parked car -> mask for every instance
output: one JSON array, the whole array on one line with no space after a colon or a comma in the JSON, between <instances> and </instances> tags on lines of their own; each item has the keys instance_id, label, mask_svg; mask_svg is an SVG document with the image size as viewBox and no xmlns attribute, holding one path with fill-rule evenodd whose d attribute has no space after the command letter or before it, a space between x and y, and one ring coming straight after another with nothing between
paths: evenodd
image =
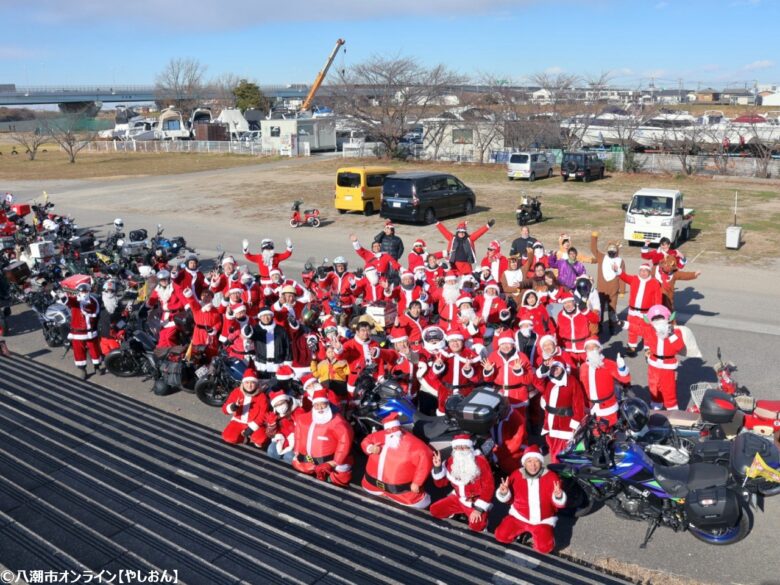
<instances>
[{"instance_id":1,"label":"parked car","mask_svg":"<svg viewBox=\"0 0 780 585\"><path fill-rule=\"evenodd\" d=\"M380 206L382 186L387 176L395 173L395 170L389 167L372 166L364 167L347 167L338 169L336 180L334 207L342 214L348 211L358 211L367 216L372 215Z\"/></svg>"},{"instance_id":2,"label":"parked car","mask_svg":"<svg viewBox=\"0 0 780 585\"><path fill-rule=\"evenodd\" d=\"M395 174L387 177L382 188L382 200L380 216L384 218L428 224L432 224L443 217L461 214L468 215L474 210L476 199L474 192L453 175L433 172L422 171Z\"/></svg>"},{"instance_id":3,"label":"parked car","mask_svg":"<svg viewBox=\"0 0 780 585\"><path fill-rule=\"evenodd\" d=\"M634 243L638 244L648 241L652 243L659 243L661 238L667 238L675 245L690 238L694 209L684 207L683 194L678 190L642 188L633 195L630 204L623 204L622 208L626 213L624 225L624 237L630 244Z\"/></svg>"},{"instance_id":4,"label":"parked car","mask_svg":"<svg viewBox=\"0 0 780 585\"><path fill-rule=\"evenodd\" d=\"M570 179L582 179L584 183L595 178L603 179L605 172L605 164L596 154L587 152L565 152L561 164L561 175L564 182Z\"/></svg>"},{"instance_id":5,"label":"parked car","mask_svg":"<svg viewBox=\"0 0 780 585\"><path fill-rule=\"evenodd\" d=\"M523 178L533 181L537 178L542 177L553 177L554 158L546 153L513 152L510 156L507 165L507 175L509 180L513 180Z\"/></svg>"}]
</instances>

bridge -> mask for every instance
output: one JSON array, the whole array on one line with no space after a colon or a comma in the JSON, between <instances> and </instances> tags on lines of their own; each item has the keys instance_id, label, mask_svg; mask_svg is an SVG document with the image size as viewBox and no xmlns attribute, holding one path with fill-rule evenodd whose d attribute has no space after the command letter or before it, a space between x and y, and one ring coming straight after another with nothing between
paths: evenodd
<instances>
[{"instance_id":1,"label":"bridge","mask_svg":"<svg viewBox=\"0 0 780 585\"><path fill-rule=\"evenodd\" d=\"M171 99L175 96L162 94L152 85L121 85L104 84L91 86L43 86L17 87L13 85L0 85L0 106L25 106L49 104L83 104L93 102L112 103L152 102L158 99ZM310 87L301 83L291 85L269 85L260 87L261 91L272 100L299 99L304 100ZM224 93L214 88L204 88L196 98L206 100L222 97Z\"/></svg>"}]
</instances>

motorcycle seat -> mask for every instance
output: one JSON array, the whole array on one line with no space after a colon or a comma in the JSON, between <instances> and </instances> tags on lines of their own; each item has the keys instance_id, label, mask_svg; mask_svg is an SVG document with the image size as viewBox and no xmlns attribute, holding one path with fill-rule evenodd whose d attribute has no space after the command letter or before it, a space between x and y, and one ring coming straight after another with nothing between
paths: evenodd
<instances>
[{"instance_id":1,"label":"motorcycle seat","mask_svg":"<svg viewBox=\"0 0 780 585\"><path fill-rule=\"evenodd\" d=\"M652 413L654 415L660 415L667 419L672 426L679 427L686 427L691 428L700 423L700 414L679 410L659 410Z\"/></svg>"},{"instance_id":2,"label":"motorcycle seat","mask_svg":"<svg viewBox=\"0 0 780 585\"><path fill-rule=\"evenodd\" d=\"M452 423L445 417L431 417L435 420L418 420L418 415L415 413L414 422L415 430L419 431L425 439L432 440L442 436L452 430ZM418 432L414 433L419 436Z\"/></svg>"},{"instance_id":3,"label":"motorcycle seat","mask_svg":"<svg viewBox=\"0 0 780 585\"><path fill-rule=\"evenodd\" d=\"M780 401L763 400L756 401L753 413L758 417L770 419L776 419L780 418Z\"/></svg>"},{"instance_id":4,"label":"motorcycle seat","mask_svg":"<svg viewBox=\"0 0 780 585\"><path fill-rule=\"evenodd\" d=\"M303 213L306 215L312 215L317 211L314 209L307 209L306 211L305 209Z\"/></svg>"},{"instance_id":5,"label":"motorcycle seat","mask_svg":"<svg viewBox=\"0 0 780 585\"><path fill-rule=\"evenodd\" d=\"M729 477L729 470L723 466L705 463L692 463L694 464L666 467L657 465L654 470L655 478L664 490L671 496L677 498L684 498L689 491L709 487L726 485Z\"/></svg>"}]
</instances>

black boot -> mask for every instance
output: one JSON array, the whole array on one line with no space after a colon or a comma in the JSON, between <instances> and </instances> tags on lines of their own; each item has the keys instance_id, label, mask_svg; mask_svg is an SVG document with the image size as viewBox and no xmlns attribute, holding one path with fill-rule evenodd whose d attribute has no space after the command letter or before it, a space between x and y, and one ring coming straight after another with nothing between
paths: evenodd
<instances>
[{"instance_id":1,"label":"black boot","mask_svg":"<svg viewBox=\"0 0 780 585\"><path fill-rule=\"evenodd\" d=\"M106 373L106 368L104 364L102 363L96 367L96 369L97 373L101 376L105 375Z\"/></svg>"},{"instance_id":2,"label":"black boot","mask_svg":"<svg viewBox=\"0 0 780 585\"><path fill-rule=\"evenodd\" d=\"M637 349L629 346L626 351L626 355L629 357L636 357L637 355Z\"/></svg>"},{"instance_id":3,"label":"black boot","mask_svg":"<svg viewBox=\"0 0 780 585\"><path fill-rule=\"evenodd\" d=\"M84 381L86 381L88 377L86 366L79 366L79 368L81 371L81 379Z\"/></svg>"}]
</instances>

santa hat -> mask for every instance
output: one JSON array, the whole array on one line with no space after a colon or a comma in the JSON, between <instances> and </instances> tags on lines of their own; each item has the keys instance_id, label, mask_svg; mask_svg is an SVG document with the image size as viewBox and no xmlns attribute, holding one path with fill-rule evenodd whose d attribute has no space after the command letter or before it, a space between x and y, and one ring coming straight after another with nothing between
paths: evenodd
<instances>
[{"instance_id":1,"label":"santa hat","mask_svg":"<svg viewBox=\"0 0 780 585\"><path fill-rule=\"evenodd\" d=\"M326 389L318 389L313 393L311 401L312 401L312 404L323 403L327 403L329 402Z\"/></svg>"},{"instance_id":2,"label":"santa hat","mask_svg":"<svg viewBox=\"0 0 780 585\"><path fill-rule=\"evenodd\" d=\"M406 332L403 328L395 327L390 330L390 335L389 340L391 343L395 343L409 339Z\"/></svg>"},{"instance_id":3,"label":"santa hat","mask_svg":"<svg viewBox=\"0 0 780 585\"><path fill-rule=\"evenodd\" d=\"M521 325L525 323L532 325L534 324L534 322L530 315L527 314L523 315L521 313L520 319L519 317L518 325Z\"/></svg>"},{"instance_id":4,"label":"santa hat","mask_svg":"<svg viewBox=\"0 0 780 585\"><path fill-rule=\"evenodd\" d=\"M558 299L559 304L560 303L564 303L568 301L574 302L574 297L570 292L566 291L561 293Z\"/></svg>"},{"instance_id":5,"label":"santa hat","mask_svg":"<svg viewBox=\"0 0 780 585\"><path fill-rule=\"evenodd\" d=\"M285 381L294 378L294 372L292 368L288 365L282 364L278 368L275 376L277 380Z\"/></svg>"},{"instance_id":6,"label":"santa hat","mask_svg":"<svg viewBox=\"0 0 780 585\"><path fill-rule=\"evenodd\" d=\"M258 382L257 372L253 368L249 367L243 372L242 381L253 381Z\"/></svg>"},{"instance_id":7,"label":"santa hat","mask_svg":"<svg viewBox=\"0 0 780 585\"><path fill-rule=\"evenodd\" d=\"M497 240L493 240L489 243L488 248L488 250L491 250L500 251L500 242Z\"/></svg>"},{"instance_id":8,"label":"santa hat","mask_svg":"<svg viewBox=\"0 0 780 585\"><path fill-rule=\"evenodd\" d=\"M269 314L273 315L273 312L271 308L267 306L263 306L258 312L258 316L264 315L265 314Z\"/></svg>"},{"instance_id":9,"label":"santa hat","mask_svg":"<svg viewBox=\"0 0 780 585\"><path fill-rule=\"evenodd\" d=\"M444 277L445 281L453 279L457 280L459 278L459 274L457 271L453 270L449 270L445 273Z\"/></svg>"},{"instance_id":10,"label":"santa hat","mask_svg":"<svg viewBox=\"0 0 780 585\"><path fill-rule=\"evenodd\" d=\"M389 220L386 220L384 227L386 228L390 227L389 228L395 229L395 225L393 224L392 220L388 219Z\"/></svg>"},{"instance_id":11,"label":"santa hat","mask_svg":"<svg viewBox=\"0 0 780 585\"><path fill-rule=\"evenodd\" d=\"M412 272L407 269L405 269L401 272L400 277L400 278L409 277L414 278L414 276Z\"/></svg>"},{"instance_id":12,"label":"santa hat","mask_svg":"<svg viewBox=\"0 0 780 585\"><path fill-rule=\"evenodd\" d=\"M459 307L466 303L474 304L473 303L473 298L467 295L462 295L457 299L456 304Z\"/></svg>"},{"instance_id":13,"label":"santa hat","mask_svg":"<svg viewBox=\"0 0 780 585\"><path fill-rule=\"evenodd\" d=\"M464 221L459 223L456 228L456 232L461 231L466 232L467 230L467 222Z\"/></svg>"},{"instance_id":14,"label":"santa hat","mask_svg":"<svg viewBox=\"0 0 780 585\"><path fill-rule=\"evenodd\" d=\"M228 289L228 295L233 294L241 294L243 293L243 289L239 287L235 286L232 287Z\"/></svg>"},{"instance_id":15,"label":"santa hat","mask_svg":"<svg viewBox=\"0 0 780 585\"><path fill-rule=\"evenodd\" d=\"M583 344L583 348L589 345L590 344L596 344L599 349L602 349L602 345L598 338L594 336L592 336L587 338Z\"/></svg>"},{"instance_id":16,"label":"santa hat","mask_svg":"<svg viewBox=\"0 0 780 585\"><path fill-rule=\"evenodd\" d=\"M500 288L498 284L495 280L490 280L484 286L485 290L491 288L495 289L497 293L500 292Z\"/></svg>"},{"instance_id":17,"label":"santa hat","mask_svg":"<svg viewBox=\"0 0 780 585\"><path fill-rule=\"evenodd\" d=\"M246 306L242 304L239 304L232 307L231 308L232 311L234 315L238 312L244 312L248 311Z\"/></svg>"},{"instance_id":18,"label":"santa hat","mask_svg":"<svg viewBox=\"0 0 780 585\"><path fill-rule=\"evenodd\" d=\"M382 420L383 427L385 431L393 430L401 426L400 416L397 412L393 412L387 416Z\"/></svg>"},{"instance_id":19,"label":"santa hat","mask_svg":"<svg viewBox=\"0 0 780 585\"><path fill-rule=\"evenodd\" d=\"M530 458L538 459L540 463L544 464L544 458L541 452L539 447L536 445L531 445L526 448L521 458L521 466Z\"/></svg>"},{"instance_id":20,"label":"santa hat","mask_svg":"<svg viewBox=\"0 0 780 585\"><path fill-rule=\"evenodd\" d=\"M549 335L547 335L542 336L539 340L539 347L541 347L548 341L554 342L552 343L557 346L557 340L555 336L547 334Z\"/></svg>"},{"instance_id":21,"label":"santa hat","mask_svg":"<svg viewBox=\"0 0 780 585\"><path fill-rule=\"evenodd\" d=\"M421 239L418 239L414 242L413 247L421 247L424 249L426 248L426 244L425 241Z\"/></svg>"},{"instance_id":22,"label":"santa hat","mask_svg":"<svg viewBox=\"0 0 780 585\"><path fill-rule=\"evenodd\" d=\"M233 256L225 256L222 260L221 265L224 266L227 264L236 264L236 262Z\"/></svg>"},{"instance_id":23,"label":"santa hat","mask_svg":"<svg viewBox=\"0 0 780 585\"><path fill-rule=\"evenodd\" d=\"M310 373L305 373L300 379L304 390L307 390L310 385L319 381Z\"/></svg>"},{"instance_id":24,"label":"santa hat","mask_svg":"<svg viewBox=\"0 0 780 585\"><path fill-rule=\"evenodd\" d=\"M282 274L281 270L277 269L279 268L274 268L269 271L269 277L274 275L276 274L281 276Z\"/></svg>"},{"instance_id":25,"label":"santa hat","mask_svg":"<svg viewBox=\"0 0 780 585\"><path fill-rule=\"evenodd\" d=\"M270 398L270 403L272 407L276 406L280 404L285 401L291 400L291 397L287 395L284 391L280 390L276 390L271 392L269 396Z\"/></svg>"},{"instance_id":26,"label":"santa hat","mask_svg":"<svg viewBox=\"0 0 780 585\"><path fill-rule=\"evenodd\" d=\"M537 241L532 245L532 248L544 248L544 246L541 242Z\"/></svg>"},{"instance_id":27,"label":"santa hat","mask_svg":"<svg viewBox=\"0 0 780 585\"><path fill-rule=\"evenodd\" d=\"M512 345L516 345L516 340L510 332L504 332L498 337L497 344L499 346L502 344L507 343Z\"/></svg>"},{"instance_id":28,"label":"santa hat","mask_svg":"<svg viewBox=\"0 0 780 585\"><path fill-rule=\"evenodd\" d=\"M462 332L458 329L451 329L446 332L445 340L448 342L454 340L464 340L464 336Z\"/></svg>"},{"instance_id":29,"label":"santa hat","mask_svg":"<svg viewBox=\"0 0 780 585\"><path fill-rule=\"evenodd\" d=\"M329 315L324 320L321 326L323 331L327 330L332 328L337 329L337 325L336 321L333 317Z\"/></svg>"},{"instance_id":30,"label":"santa hat","mask_svg":"<svg viewBox=\"0 0 780 585\"><path fill-rule=\"evenodd\" d=\"M645 262L641 264L640 263L639 270L645 269L649 271L652 271L652 267L649 263Z\"/></svg>"},{"instance_id":31,"label":"santa hat","mask_svg":"<svg viewBox=\"0 0 780 585\"><path fill-rule=\"evenodd\" d=\"M470 435L466 434L459 434L454 436L451 444L452 448L462 447L466 447L473 448L473 442Z\"/></svg>"}]
</instances>

